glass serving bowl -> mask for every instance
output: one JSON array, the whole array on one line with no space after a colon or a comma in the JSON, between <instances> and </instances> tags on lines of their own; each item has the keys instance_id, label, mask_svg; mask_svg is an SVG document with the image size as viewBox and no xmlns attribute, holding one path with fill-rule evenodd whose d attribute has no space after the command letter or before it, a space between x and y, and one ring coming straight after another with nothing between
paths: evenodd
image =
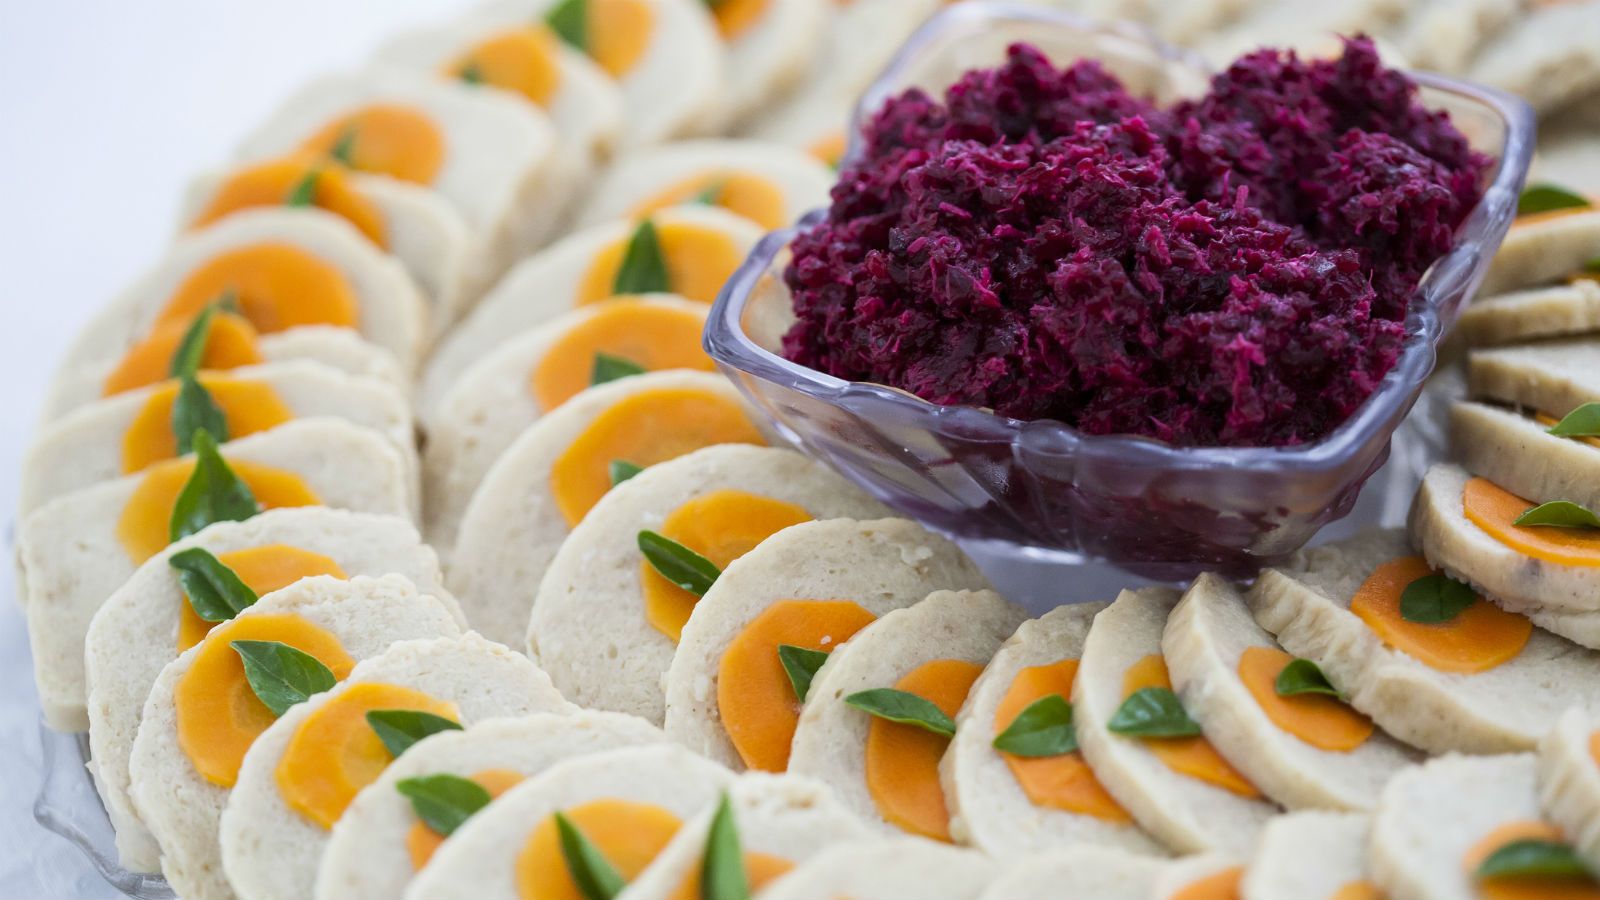
<instances>
[{"instance_id":1,"label":"glass serving bowl","mask_svg":"<svg viewBox=\"0 0 1600 900\"><path fill-rule=\"evenodd\" d=\"M1318 442L1289 448L1176 447L1144 437L1085 435L1056 420L1019 421L972 407L940 406L884 385L844 381L782 358L781 338L793 320L790 296L782 278L795 228L768 234L725 287L709 316L706 349L781 436L829 464L899 511L949 535L1028 557L1066 562L1103 561L1148 577L1174 581L1208 570L1243 576L1298 549L1324 525L1349 513L1364 482L1387 458L1391 437L1415 402L1435 362L1436 344L1481 280L1512 219L1532 153L1534 118L1526 103L1498 91L1432 74L1412 72L1427 106L1447 110L1474 147L1498 160L1482 199L1459 229L1457 246L1426 272L1409 318L1402 356L1377 389L1346 422ZM940 13L911 38L857 106L847 161L859 151L860 126L888 98L916 85L938 94L964 71L1002 63L1006 46L1020 40L1036 45L1060 67L1082 57L1096 57L1129 86L1164 101L1203 91L1211 74L1199 61L1131 25L1097 23L1054 11L995 3L965 3ZM817 210L801 220L799 229L809 228L825 214Z\"/></svg>"}]
</instances>

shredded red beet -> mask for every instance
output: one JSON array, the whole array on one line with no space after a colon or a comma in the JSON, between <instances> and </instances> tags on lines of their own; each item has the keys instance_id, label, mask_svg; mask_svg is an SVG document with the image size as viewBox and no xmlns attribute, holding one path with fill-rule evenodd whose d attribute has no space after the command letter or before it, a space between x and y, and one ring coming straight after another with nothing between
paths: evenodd
<instances>
[{"instance_id":1,"label":"shredded red beet","mask_svg":"<svg viewBox=\"0 0 1600 900\"><path fill-rule=\"evenodd\" d=\"M840 377L897 386L935 403L982 406L1019 419L1055 418L1092 434L1132 433L1183 445L1272 446L1313 441L1338 425L1367 398L1400 354L1405 314L1423 271L1452 246L1455 230L1479 197L1488 159L1473 152L1445 116L1422 109L1410 79L1381 65L1370 41L1355 38L1338 61L1307 61L1270 51L1251 54L1214 78L1209 95L1163 110L1133 95L1094 61L1059 70L1031 46L1015 45L999 69L969 72L938 101L917 90L890 101L867 128L865 155L841 174L827 219L795 240L787 279L798 320L783 341L788 358Z\"/></svg>"}]
</instances>

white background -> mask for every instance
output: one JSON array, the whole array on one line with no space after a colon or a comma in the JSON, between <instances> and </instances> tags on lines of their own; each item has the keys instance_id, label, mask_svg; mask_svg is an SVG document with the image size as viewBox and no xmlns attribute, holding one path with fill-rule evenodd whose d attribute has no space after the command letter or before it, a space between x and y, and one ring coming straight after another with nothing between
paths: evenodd
<instances>
[{"instance_id":1,"label":"white background","mask_svg":"<svg viewBox=\"0 0 1600 900\"><path fill-rule=\"evenodd\" d=\"M156 259L171 236L179 198L189 175L226 161L234 144L299 83L320 73L358 65L384 36L400 28L442 18L463 6L464 0L281 0L243 4L237 0L0 0L0 416L0 514L10 530L20 458L33 433L44 389L67 342L93 311ZM0 897L15 900L116 896L85 868L75 848L35 824L30 811L39 781L38 723L21 617L14 603L0 599Z\"/></svg>"}]
</instances>

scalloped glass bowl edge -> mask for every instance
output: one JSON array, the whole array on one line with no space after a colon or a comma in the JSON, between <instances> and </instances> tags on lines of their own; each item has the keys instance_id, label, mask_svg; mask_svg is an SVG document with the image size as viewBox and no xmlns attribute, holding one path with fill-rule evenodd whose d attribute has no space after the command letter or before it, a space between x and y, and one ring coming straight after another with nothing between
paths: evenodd
<instances>
[{"instance_id":1,"label":"scalloped glass bowl edge","mask_svg":"<svg viewBox=\"0 0 1600 900\"><path fill-rule=\"evenodd\" d=\"M1289 448L1182 448L1139 437L1083 435L1057 420L1017 421L975 408L941 407L883 385L848 382L782 359L776 344L791 314L781 276L793 234L819 221L821 210L763 239L720 294L707 321L707 351L782 437L832 466L890 506L950 535L1058 554L1065 558L1094 557L1155 578L1186 578L1206 569L1246 575L1297 550L1324 525L1348 513L1362 485L1387 457L1390 439L1415 402L1434 366L1437 344L1479 282L1511 223L1532 153L1533 115L1525 103L1501 92L1430 73L1414 73L1430 106L1448 109L1477 147L1500 160L1482 198L1459 229L1457 246L1426 272L1407 322L1407 339L1400 360L1366 402L1340 427L1315 443ZM887 98L918 82L935 86L973 65L997 63L1004 46L1019 37L1039 45L1060 64L1069 59L1057 54L1105 50L1113 71L1159 96L1203 84L1210 74L1182 52L1165 46L1135 26L1089 22L1062 12L971 2L944 11L915 34L861 100L853 127Z\"/></svg>"}]
</instances>

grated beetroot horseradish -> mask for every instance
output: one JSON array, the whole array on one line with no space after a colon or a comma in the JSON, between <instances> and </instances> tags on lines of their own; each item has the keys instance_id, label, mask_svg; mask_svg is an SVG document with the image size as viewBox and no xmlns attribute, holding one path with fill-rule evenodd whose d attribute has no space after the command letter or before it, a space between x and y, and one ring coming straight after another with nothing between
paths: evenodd
<instances>
[{"instance_id":1,"label":"grated beetroot horseradish","mask_svg":"<svg viewBox=\"0 0 1600 900\"><path fill-rule=\"evenodd\" d=\"M1367 398L1400 354L1405 313L1425 269L1453 246L1455 228L1479 199L1488 159L1474 152L1445 116L1420 107L1412 81L1381 65L1371 41L1354 38L1337 61L1306 61L1270 50L1248 55L1214 78L1209 95L1165 109L1133 96L1094 61L1058 70L1032 46L1014 45L1004 66L967 73L939 102L916 89L888 102L866 129L864 155L842 173L826 220L796 239L786 277L798 319L783 341L788 358L839 377L900 387L934 403L982 406L1018 419L1055 418L1092 434L1133 433L1183 445L1278 446L1312 441L1336 427Z\"/></svg>"}]
</instances>

